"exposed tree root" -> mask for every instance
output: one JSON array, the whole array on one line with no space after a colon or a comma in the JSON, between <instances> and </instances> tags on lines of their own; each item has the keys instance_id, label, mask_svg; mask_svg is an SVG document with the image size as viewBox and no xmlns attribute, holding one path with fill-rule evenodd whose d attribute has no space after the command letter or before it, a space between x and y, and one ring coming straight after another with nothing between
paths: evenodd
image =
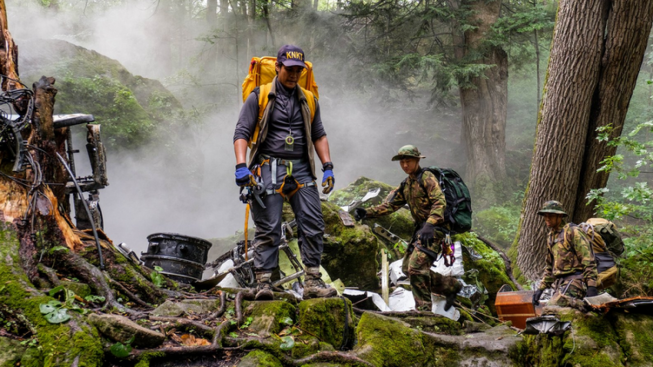
<instances>
[{"instance_id":1,"label":"exposed tree root","mask_svg":"<svg viewBox=\"0 0 653 367\"><path fill-rule=\"evenodd\" d=\"M212 345L217 345L221 347L222 346L223 334L223 330L227 329L227 332L231 324L231 320L225 320L216 328L214 336L213 335Z\"/></svg>"},{"instance_id":2,"label":"exposed tree root","mask_svg":"<svg viewBox=\"0 0 653 367\"><path fill-rule=\"evenodd\" d=\"M137 361L143 354L156 355L156 357L151 357L152 359L176 356L183 356L185 357L197 355L202 355L218 353L222 352L224 349L218 346L210 345L208 346L191 346L173 347L169 347L154 349L147 349L141 350L133 349L128 359L131 361ZM110 353L110 350L105 350L105 353Z\"/></svg>"},{"instance_id":3,"label":"exposed tree root","mask_svg":"<svg viewBox=\"0 0 653 367\"><path fill-rule=\"evenodd\" d=\"M254 300L255 298L255 294L250 290L246 291L242 291L238 293L235 300L235 305L237 320L237 324L240 328L243 322L242 301L245 299L246 300Z\"/></svg>"},{"instance_id":4,"label":"exposed tree root","mask_svg":"<svg viewBox=\"0 0 653 367\"><path fill-rule=\"evenodd\" d=\"M45 275L48 280L53 286L57 286L61 284L61 281L54 270L40 263L37 266L40 273L44 275Z\"/></svg>"},{"instance_id":5,"label":"exposed tree root","mask_svg":"<svg viewBox=\"0 0 653 367\"><path fill-rule=\"evenodd\" d=\"M152 309L152 306L148 304L142 300L140 298L130 291L123 285L118 281L113 280L109 275L105 273L110 284L116 286L119 290L121 292L127 296L133 301L139 305L148 309Z\"/></svg>"},{"instance_id":6,"label":"exposed tree root","mask_svg":"<svg viewBox=\"0 0 653 367\"><path fill-rule=\"evenodd\" d=\"M150 315L148 320L156 321L160 321L173 323L172 327L178 328L182 328L187 330L191 329L195 329L196 331L201 332L205 336L213 337L216 332L214 329L199 322L192 320L184 318L167 316L156 316Z\"/></svg>"},{"instance_id":7,"label":"exposed tree root","mask_svg":"<svg viewBox=\"0 0 653 367\"><path fill-rule=\"evenodd\" d=\"M318 362L340 364L345 364L355 366L359 366L374 367L374 365L352 354L334 351L322 351L304 358L295 360L293 361L293 365L298 367L310 363Z\"/></svg>"},{"instance_id":8,"label":"exposed tree root","mask_svg":"<svg viewBox=\"0 0 653 367\"><path fill-rule=\"evenodd\" d=\"M209 316L206 320L209 321L213 320L222 316L224 313L226 309L226 292L222 291L220 293L220 308L214 313Z\"/></svg>"}]
</instances>

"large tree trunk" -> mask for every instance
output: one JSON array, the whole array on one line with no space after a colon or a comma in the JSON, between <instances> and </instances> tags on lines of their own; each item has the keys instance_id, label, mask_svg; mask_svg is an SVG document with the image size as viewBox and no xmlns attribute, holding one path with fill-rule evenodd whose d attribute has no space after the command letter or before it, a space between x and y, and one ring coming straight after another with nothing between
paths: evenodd
<instances>
[{"instance_id":1,"label":"large tree trunk","mask_svg":"<svg viewBox=\"0 0 653 367\"><path fill-rule=\"evenodd\" d=\"M581 180L581 176L594 177L601 150L594 147L593 131L597 125L612 122L622 124L641 60L642 45L636 45L631 42L645 42L647 37L635 37L641 32L649 34L651 21L641 21L641 17L651 13L650 4L640 4L634 0L609 2L598 0L585 1L565 0L560 2L540 120L538 124L531 174L523 207L520 229L514 244L517 250L517 266L532 281L541 275L545 253L545 227L537 212L546 200L559 200L566 207L571 219L582 216L577 196L582 187L592 186ZM633 13L624 13L630 7ZM633 30L637 26L645 29Z\"/></svg>"},{"instance_id":2,"label":"large tree trunk","mask_svg":"<svg viewBox=\"0 0 653 367\"><path fill-rule=\"evenodd\" d=\"M613 131L610 138L614 139L621 135L631 97L636 84L638 74L640 70L653 20L653 1L620 0L611 2L610 14L607 23L608 30L606 35L605 48L602 58L599 84L593 100L586 143L586 148L573 217L574 222L581 223L593 215L595 203L587 203L586 197L590 190L605 187L609 176L608 172L597 172L602 160L616 153L616 147L598 141L596 128L612 124Z\"/></svg>"},{"instance_id":3,"label":"large tree trunk","mask_svg":"<svg viewBox=\"0 0 653 367\"><path fill-rule=\"evenodd\" d=\"M466 178L471 184L477 198L482 197L481 206L496 201L501 190L500 184L505 178L505 132L507 113L507 91L508 69L507 53L498 47L490 47L477 62L481 64L493 65L481 76L472 78L468 81L461 81L460 94L462 108L463 124L462 132L467 152L467 161ZM464 33L465 57L469 57L470 53L479 51L487 34L500 15L500 2L473 1L468 3L473 13L471 22L477 24L477 28Z\"/></svg>"},{"instance_id":4,"label":"large tree trunk","mask_svg":"<svg viewBox=\"0 0 653 367\"><path fill-rule=\"evenodd\" d=\"M217 18L217 16L218 0L207 0L207 10L206 17L207 23L208 23L213 26L215 25Z\"/></svg>"}]
</instances>

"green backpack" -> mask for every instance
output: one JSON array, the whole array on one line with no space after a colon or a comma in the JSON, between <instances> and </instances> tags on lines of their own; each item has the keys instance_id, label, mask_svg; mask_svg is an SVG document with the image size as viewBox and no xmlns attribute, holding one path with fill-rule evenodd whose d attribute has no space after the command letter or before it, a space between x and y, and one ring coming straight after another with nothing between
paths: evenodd
<instances>
[{"instance_id":1,"label":"green backpack","mask_svg":"<svg viewBox=\"0 0 653 367\"><path fill-rule=\"evenodd\" d=\"M422 181L422 174L426 171L433 173L438 181L441 189L445 196L446 206L444 214L445 220L450 226L452 233L463 233L471 230L472 224L472 218L471 197L468 188L457 172L451 169L432 166L423 168L417 179L424 191L426 190Z\"/></svg>"}]
</instances>

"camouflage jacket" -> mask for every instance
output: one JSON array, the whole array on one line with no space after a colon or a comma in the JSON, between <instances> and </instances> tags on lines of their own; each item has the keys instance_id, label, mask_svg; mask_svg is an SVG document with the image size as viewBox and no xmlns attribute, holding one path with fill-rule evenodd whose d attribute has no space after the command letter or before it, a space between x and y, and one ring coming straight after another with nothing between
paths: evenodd
<instances>
[{"instance_id":1,"label":"camouflage jacket","mask_svg":"<svg viewBox=\"0 0 653 367\"><path fill-rule=\"evenodd\" d=\"M591 243L579 227L569 224L565 224L562 228L556 231L551 229L547 236L547 248L545 272L539 289L544 289L549 287L559 278L574 274L578 272L582 273L583 279L587 286L597 286L597 271L594 254L591 248Z\"/></svg>"},{"instance_id":2,"label":"camouflage jacket","mask_svg":"<svg viewBox=\"0 0 653 367\"><path fill-rule=\"evenodd\" d=\"M414 220L418 223L428 222L434 225L443 225L444 221L444 212L446 204L445 197L435 176L430 171L425 171L421 176L421 184L414 178L409 176L404 183L391 192L386 200L383 204L367 209L366 216L372 218L390 214L398 210L406 204L408 205Z\"/></svg>"}]
</instances>

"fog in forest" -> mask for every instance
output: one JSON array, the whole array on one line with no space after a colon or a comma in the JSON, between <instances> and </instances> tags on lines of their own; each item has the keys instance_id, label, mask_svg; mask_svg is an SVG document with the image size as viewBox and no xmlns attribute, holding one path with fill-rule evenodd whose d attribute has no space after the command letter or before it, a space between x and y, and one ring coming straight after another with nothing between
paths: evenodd
<instances>
[{"instance_id":1,"label":"fog in forest","mask_svg":"<svg viewBox=\"0 0 653 367\"><path fill-rule=\"evenodd\" d=\"M192 122L194 126L175 138L185 151L176 157L160 153L166 146L156 145L108 152L108 170L110 186L100 192L106 232L116 242L125 242L138 252L146 250L146 235L158 232L172 232L205 238L212 238L230 235L243 228L245 206L238 199L238 189L234 182L233 133L241 103L240 91L236 89L246 74L249 58L240 52L238 76L232 73L219 96L215 96L214 108L206 113L204 120ZM327 56L317 61L307 52L307 60L315 62L315 77L320 89L320 103L323 120L330 144L337 189L342 188L361 175L397 185L404 175L397 163L389 160L400 146L415 142L427 157L424 164L449 166L464 172L464 163L460 159L464 154L459 135L459 117L427 108L428 92L412 101L395 101L391 106L342 87L347 73L343 66L335 65ZM90 12L79 18L72 18L72 13L47 11L37 6L8 1L10 28L19 47L23 38L53 38L65 40L117 60L133 74L162 80L189 109L196 108L168 78L175 67L194 68L192 57L204 54L207 44L196 39L202 31L190 25L178 36L183 37L185 50L176 50L187 55L188 59L165 60L161 58L167 45L158 34L168 26L164 19L156 15L154 1L132 2L100 12ZM299 34L278 34L274 51L266 53L276 56L276 50L281 44L297 42ZM206 63L234 65L234 55L223 55ZM78 174L84 174L87 158L83 151L77 155ZM194 164L201 168L189 176L177 174ZM81 133L76 135L76 148L84 147ZM322 175L318 167L317 180L321 184ZM23 80L29 85L34 80ZM421 128L430 125L427 131Z\"/></svg>"}]
</instances>

